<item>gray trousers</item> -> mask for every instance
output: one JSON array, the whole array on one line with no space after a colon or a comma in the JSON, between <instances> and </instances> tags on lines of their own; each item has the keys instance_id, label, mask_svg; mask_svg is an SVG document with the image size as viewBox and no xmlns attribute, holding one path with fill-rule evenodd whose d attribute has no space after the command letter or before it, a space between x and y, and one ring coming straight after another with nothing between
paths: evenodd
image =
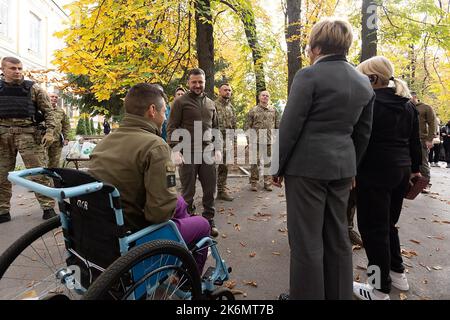
<instances>
[{"instance_id":1,"label":"gray trousers","mask_svg":"<svg viewBox=\"0 0 450 320\"><path fill-rule=\"evenodd\" d=\"M346 213L352 179L345 179L332 181L312 179L304 177L292 176L285 176L287 207L287 218L289 241L291 253L290 258L290 285L289 298L293 300L319 300L352 299L353 274L351 245L348 234L348 225Z\"/></svg>"},{"instance_id":2,"label":"gray trousers","mask_svg":"<svg viewBox=\"0 0 450 320\"><path fill-rule=\"evenodd\" d=\"M182 195L183 197L190 207L192 207L196 189L197 175L201 184L203 192L202 205L203 203L203 211L202 215L207 219L211 219L214 218L215 212L214 196L216 189L216 168L214 164L210 165L204 163L200 164L184 164L179 167L180 180L182 187Z\"/></svg>"},{"instance_id":3,"label":"gray trousers","mask_svg":"<svg viewBox=\"0 0 450 320\"><path fill-rule=\"evenodd\" d=\"M421 140L422 152L422 163L419 168L421 175L425 177L430 179L430 165L428 159L429 161L429 151L427 147L426 146L425 140Z\"/></svg>"}]
</instances>

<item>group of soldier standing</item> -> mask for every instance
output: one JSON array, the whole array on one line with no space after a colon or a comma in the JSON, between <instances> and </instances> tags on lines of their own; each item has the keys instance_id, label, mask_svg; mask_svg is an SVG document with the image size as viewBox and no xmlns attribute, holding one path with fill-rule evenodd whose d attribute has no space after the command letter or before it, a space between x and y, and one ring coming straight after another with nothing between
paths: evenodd
<instances>
[{"instance_id":1,"label":"group of soldier standing","mask_svg":"<svg viewBox=\"0 0 450 320\"><path fill-rule=\"evenodd\" d=\"M58 167L63 145L68 143L67 137L70 129L69 121L64 111L57 106L58 96L53 93L49 94L36 83L24 79L22 62L18 59L13 57L3 57L1 64L1 68L3 75L0 81L0 152L1 156L0 161L0 224L11 220L10 209L10 202L12 194L11 184L7 178L9 172L15 170L17 154L20 153L24 164L27 168L38 167ZM46 220L56 215L54 209L54 200L36 193L37 199L43 212L42 218ZM35 181L48 186L49 181L43 177L36 177Z\"/></svg>"}]
</instances>

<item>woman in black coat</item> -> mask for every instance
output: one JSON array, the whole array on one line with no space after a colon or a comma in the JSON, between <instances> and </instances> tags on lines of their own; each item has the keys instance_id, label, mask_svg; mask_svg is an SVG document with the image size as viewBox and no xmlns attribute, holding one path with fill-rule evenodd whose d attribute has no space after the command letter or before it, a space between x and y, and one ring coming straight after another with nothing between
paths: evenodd
<instances>
[{"instance_id":1,"label":"woman in black coat","mask_svg":"<svg viewBox=\"0 0 450 320\"><path fill-rule=\"evenodd\" d=\"M363 62L356 69L368 76L376 95L373 114L372 134L366 153L359 166L356 181L358 226L368 258L368 272L372 285L354 282L354 293L358 298L366 300L388 300L392 285L401 290L409 290L409 286L404 270L403 261L401 256L399 236L396 226L400 216L403 201L410 179L415 176L420 176L419 169L421 162L421 149L419 135L418 114L413 104L409 101L410 95L408 87L402 80L394 78L394 71L391 62L383 56L377 56Z\"/></svg>"}]
</instances>

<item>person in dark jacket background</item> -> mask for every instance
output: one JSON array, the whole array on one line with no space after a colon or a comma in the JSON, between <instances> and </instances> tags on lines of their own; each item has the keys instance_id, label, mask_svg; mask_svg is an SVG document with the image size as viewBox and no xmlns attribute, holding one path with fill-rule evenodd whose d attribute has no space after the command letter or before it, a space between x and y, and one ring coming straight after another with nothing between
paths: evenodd
<instances>
[{"instance_id":1,"label":"person in dark jacket background","mask_svg":"<svg viewBox=\"0 0 450 320\"><path fill-rule=\"evenodd\" d=\"M410 179L415 176L420 176L419 169L422 159L419 131L418 113L414 105L409 101L410 93L406 84L402 81L393 77L394 69L390 61L384 57L377 56L363 62L356 69L368 76L376 95L374 107L372 131L369 145L358 169L356 183L357 197L358 226L368 258L369 271L374 266L379 267L379 287L375 288L371 285L354 282L354 294L359 298L365 300L388 300L391 288L391 284L401 290L410 290L405 273L400 248L400 242L396 225L400 216L403 201ZM396 87L388 87L393 82Z\"/></svg>"}]
</instances>

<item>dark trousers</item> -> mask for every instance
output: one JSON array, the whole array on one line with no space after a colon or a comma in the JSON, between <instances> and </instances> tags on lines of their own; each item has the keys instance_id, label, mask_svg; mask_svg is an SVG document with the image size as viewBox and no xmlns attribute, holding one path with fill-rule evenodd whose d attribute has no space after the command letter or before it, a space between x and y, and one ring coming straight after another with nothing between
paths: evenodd
<instances>
[{"instance_id":1,"label":"dark trousers","mask_svg":"<svg viewBox=\"0 0 450 320\"><path fill-rule=\"evenodd\" d=\"M290 283L289 298L295 300L319 300L352 299L352 251L348 233L348 224L346 212L351 184L351 179L347 179L331 181L313 179L295 176L285 176L286 189L288 234L291 252L290 257Z\"/></svg>"},{"instance_id":2,"label":"dark trousers","mask_svg":"<svg viewBox=\"0 0 450 320\"><path fill-rule=\"evenodd\" d=\"M446 160L447 164L450 164L450 141L446 142L444 142L443 145L444 147Z\"/></svg>"},{"instance_id":3,"label":"dark trousers","mask_svg":"<svg viewBox=\"0 0 450 320\"><path fill-rule=\"evenodd\" d=\"M441 148L441 144L435 144L434 143L433 148L430 149L429 158L429 162L432 163L438 163L439 161L439 157Z\"/></svg>"},{"instance_id":4,"label":"dark trousers","mask_svg":"<svg viewBox=\"0 0 450 320\"><path fill-rule=\"evenodd\" d=\"M356 189L352 189L349 196L348 203L347 211L348 227L349 231L353 230L354 228L354 218L356 211Z\"/></svg>"},{"instance_id":5,"label":"dark trousers","mask_svg":"<svg viewBox=\"0 0 450 320\"><path fill-rule=\"evenodd\" d=\"M202 215L207 219L213 219L215 214L214 196L216 189L216 169L215 164L207 164L204 163L200 164L184 164L179 167L180 180L182 187L182 196L191 208L193 205L193 199L195 195L197 177L201 184L203 192L202 205L203 203L203 211Z\"/></svg>"},{"instance_id":6,"label":"dark trousers","mask_svg":"<svg viewBox=\"0 0 450 320\"><path fill-rule=\"evenodd\" d=\"M391 280L389 274L390 270L395 272L402 273L404 269L400 248L400 242L396 226L401 212L403 200L409 180L411 171L409 167L396 167L392 168L377 170L373 168L367 171L360 169L357 178L357 196L358 226L364 245L368 259L368 266L378 266L381 272L380 277L380 282L381 288L376 288L385 293L389 293L391 289Z\"/></svg>"}]
</instances>

